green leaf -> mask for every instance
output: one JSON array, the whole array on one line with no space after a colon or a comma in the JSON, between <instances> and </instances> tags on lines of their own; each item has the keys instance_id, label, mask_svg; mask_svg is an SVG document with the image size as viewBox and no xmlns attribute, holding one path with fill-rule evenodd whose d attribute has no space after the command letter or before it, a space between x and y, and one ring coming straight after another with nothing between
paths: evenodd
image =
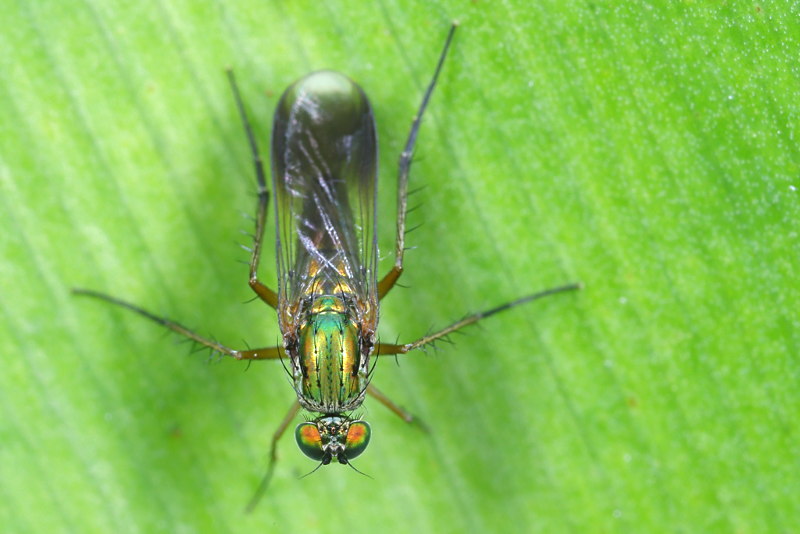
<instances>
[{"instance_id":1,"label":"green leaf","mask_svg":"<svg viewBox=\"0 0 800 534\"><path fill-rule=\"evenodd\" d=\"M797 525L800 318L798 314L798 122L800 118L798 9L779 2L386 2L381 3L309 2L109 2L65 0L6 4L0 36L0 355L0 522L8 532L284 532L313 531L484 532L788 532ZM363 407L374 437L356 465L369 479L337 464L298 480L315 466L286 438L268 495L250 516L242 511L264 472L269 440L295 397L280 363L207 362L155 325L121 309L69 295L70 287L87 287L122 297L236 347L273 345L281 339L273 311L250 299L241 230L250 231L256 187L247 146L223 69L234 68L264 151L277 98L288 83L314 69L336 68L359 82L373 101L381 140L380 243L386 270L392 262L396 160L452 19L462 23L422 129L411 177L413 226L403 285L382 303L380 330L385 340L411 340L462 316L550 286L581 280L584 291L552 297L492 318L435 351L379 361L374 384L426 423L428 432L406 424L371 399ZM270 223L261 276L275 278Z\"/></svg>"}]
</instances>

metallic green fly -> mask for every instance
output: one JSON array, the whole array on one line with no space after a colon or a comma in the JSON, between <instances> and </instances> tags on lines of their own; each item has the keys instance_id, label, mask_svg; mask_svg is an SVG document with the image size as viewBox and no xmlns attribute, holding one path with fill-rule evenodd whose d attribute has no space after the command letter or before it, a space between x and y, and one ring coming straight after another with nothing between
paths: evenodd
<instances>
[{"instance_id":1,"label":"metallic green fly","mask_svg":"<svg viewBox=\"0 0 800 534\"><path fill-rule=\"evenodd\" d=\"M377 230L376 226L377 144L374 116L365 92L349 78L332 71L315 72L293 83L283 94L277 106L272 133L271 159L276 222L277 292L260 282L258 272L269 196L262 161L233 73L227 73L250 146L258 185L258 204L248 283L259 298L276 310L284 344L280 346L238 351L201 336L178 323L153 314L133 304L92 290L75 289L74 293L94 297L131 310L203 346L239 360L286 359L297 397L272 437L268 470L247 509L252 509L268 485L275 467L277 443L301 408L316 415L312 420L298 424L294 433L301 452L323 466L335 461L348 465L367 448L372 433L367 422L350 417L369 394L409 423L414 419L371 384L373 356L403 354L429 344L492 315L549 295L579 289L575 283L532 294L483 312L467 316L441 330L406 344L388 344L377 341L379 302L391 290L402 273L405 245L408 181L411 159L424 111L428 105L456 29L455 23L450 29L432 79L424 95L399 161L395 264L383 278L377 279Z\"/></svg>"}]
</instances>

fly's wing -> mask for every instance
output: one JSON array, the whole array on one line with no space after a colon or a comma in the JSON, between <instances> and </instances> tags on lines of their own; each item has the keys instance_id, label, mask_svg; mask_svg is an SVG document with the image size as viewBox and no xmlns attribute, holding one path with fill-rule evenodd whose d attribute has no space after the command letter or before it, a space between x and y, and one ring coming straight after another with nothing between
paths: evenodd
<instances>
[{"instance_id":1,"label":"fly's wing","mask_svg":"<svg viewBox=\"0 0 800 534\"><path fill-rule=\"evenodd\" d=\"M343 75L330 71L320 71L302 78L288 88L279 101L273 125L271 159L276 210L279 311L279 318L284 333L303 296L313 292L351 293L377 316L376 268L377 250L375 219L377 142L373 114L366 96L359 86Z\"/></svg>"}]
</instances>

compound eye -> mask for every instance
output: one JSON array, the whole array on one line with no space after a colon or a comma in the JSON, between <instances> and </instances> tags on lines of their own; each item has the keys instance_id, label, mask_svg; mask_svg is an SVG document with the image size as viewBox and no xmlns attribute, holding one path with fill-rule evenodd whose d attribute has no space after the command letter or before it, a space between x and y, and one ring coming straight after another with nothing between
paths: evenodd
<instances>
[{"instance_id":1,"label":"compound eye","mask_svg":"<svg viewBox=\"0 0 800 534\"><path fill-rule=\"evenodd\" d=\"M324 456L322 440L317 426L313 423L306 422L298 425L295 431L295 435L298 446L305 455L315 461L322 461Z\"/></svg>"},{"instance_id":2,"label":"compound eye","mask_svg":"<svg viewBox=\"0 0 800 534\"><path fill-rule=\"evenodd\" d=\"M345 442L345 452L347 460L351 460L364 452L370 440L371 434L370 426L364 421L354 421L350 423Z\"/></svg>"}]
</instances>

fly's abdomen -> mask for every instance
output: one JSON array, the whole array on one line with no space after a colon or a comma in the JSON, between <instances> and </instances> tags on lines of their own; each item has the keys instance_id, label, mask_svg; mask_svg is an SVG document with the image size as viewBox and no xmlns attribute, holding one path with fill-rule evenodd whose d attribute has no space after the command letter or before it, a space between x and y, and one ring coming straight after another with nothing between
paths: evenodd
<instances>
[{"instance_id":1,"label":"fly's abdomen","mask_svg":"<svg viewBox=\"0 0 800 534\"><path fill-rule=\"evenodd\" d=\"M338 413L354 409L360 405L363 399L367 383L367 376L360 352L359 329L352 319L340 297L328 296L317 297L310 309L306 320L300 328L298 340L298 356L300 375L295 377L295 384L301 404L308 410L325 413Z\"/></svg>"},{"instance_id":2,"label":"fly's abdomen","mask_svg":"<svg viewBox=\"0 0 800 534\"><path fill-rule=\"evenodd\" d=\"M272 165L277 233L279 314L282 332L295 335L294 308L309 292L332 295L340 294L338 289L311 287L319 280L343 280L360 301L369 301L375 313L357 315L367 330L374 331L377 321L377 298L376 277L377 247L375 225L377 142L373 115L368 99L358 85L344 75L330 71L319 71L300 79L286 90L277 106L272 135Z\"/></svg>"}]
</instances>

